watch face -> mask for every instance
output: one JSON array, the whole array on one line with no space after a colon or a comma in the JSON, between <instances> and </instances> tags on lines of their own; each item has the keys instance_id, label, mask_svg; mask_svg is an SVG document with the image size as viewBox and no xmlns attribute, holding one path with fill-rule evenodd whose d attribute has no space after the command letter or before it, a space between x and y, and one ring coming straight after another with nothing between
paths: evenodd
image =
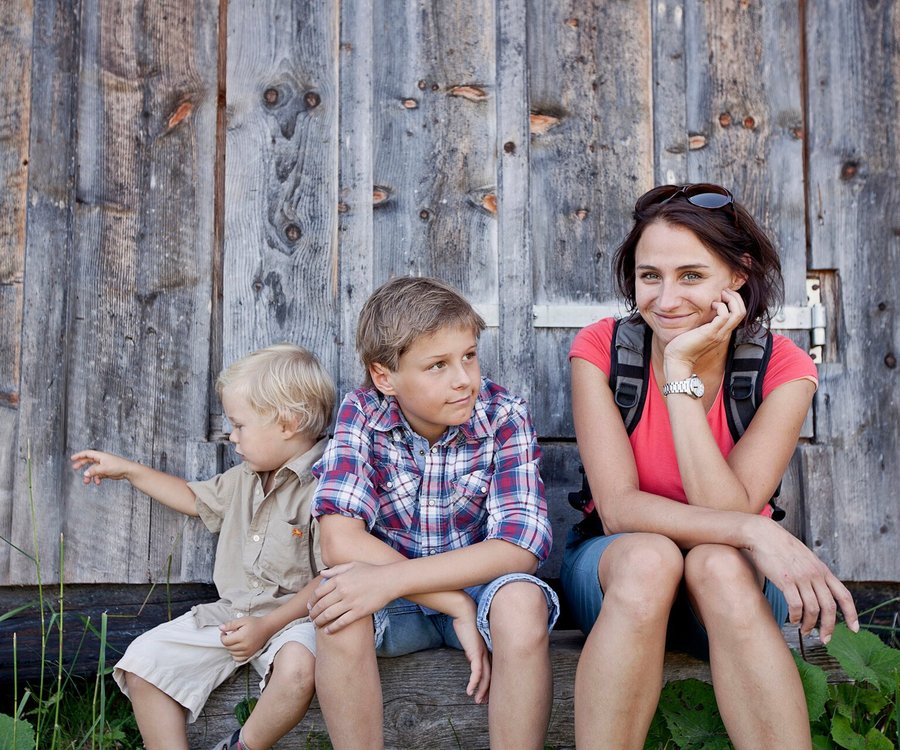
<instances>
[{"instance_id":1,"label":"watch face","mask_svg":"<svg viewBox=\"0 0 900 750\"><path fill-rule=\"evenodd\" d=\"M704 385L702 381L699 377L694 376L688 381L691 394L698 398L703 397L705 390Z\"/></svg>"}]
</instances>

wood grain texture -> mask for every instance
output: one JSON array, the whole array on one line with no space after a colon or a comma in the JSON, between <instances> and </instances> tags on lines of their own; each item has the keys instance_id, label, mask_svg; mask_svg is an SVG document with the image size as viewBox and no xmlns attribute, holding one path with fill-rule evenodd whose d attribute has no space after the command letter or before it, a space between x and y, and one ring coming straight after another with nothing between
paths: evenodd
<instances>
[{"instance_id":1,"label":"wood grain texture","mask_svg":"<svg viewBox=\"0 0 900 750\"><path fill-rule=\"evenodd\" d=\"M634 198L652 179L652 129L648 72L650 67L648 7L604 2L528 3L528 82L533 123L530 156L529 208L533 242L535 304L590 304L610 301L614 296L611 263L612 252L627 232ZM549 437L570 437L574 434L571 417L567 355L575 329L542 329L535 332L533 409L540 434Z\"/></svg>"},{"instance_id":2,"label":"wood grain texture","mask_svg":"<svg viewBox=\"0 0 900 750\"><path fill-rule=\"evenodd\" d=\"M337 372L338 321L335 291L337 208L338 111L339 107L337 56L339 5L324 1L300 4L272 2L228 4L228 30L223 336L225 365L259 347L284 341L300 344L315 352L329 371Z\"/></svg>"},{"instance_id":3,"label":"wood grain texture","mask_svg":"<svg viewBox=\"0 0 900 750\"><path fill-rule=\"evenodd\" d=\"M364 0L351 0L341 4L340 73L340 191L338 209L339 287L340 315L339 364L339 395L362 384L365 375L355 348L356 331L359 312L374 287L374 248L373 203L388 198L381 188L376 199L373 174L374 135L372 124L374 101L373 90L374 46L372 13L367 12L368 3Z\"/></svg>"},{"instance_id":4,"label":"wood grain texture","mask_svg":"<svg viewBox=\"0 0 900 750\"><path fill-rule=\"evenodd\" d=\"M900 578L900 527L896 501L900 470L896 459L900 452L900 414L896 360L900 345L894 280L900 267L900 160L898 142L900 103L900 8L893 2L855 3L852 8L825 0L807 4L809 184L808 201L812 268L837 270L840 297L832 324L837 327L837 353L820 368L821 384L816 399L816 434L821 446L807 461L807 479L817 492L809 503L810 538L834 564L837 575L853 580Z\"/></svg>"},{"instance_id":5,"label":"wood grain texture","mask_svg":"<svg viewBox=\"0 0 900 750\"><path fill-rule=\"evenodd\" d=\"M25 266L25 230L30 114L31 54L33 11L31 0L14 0L0 6L0 68L4 73L0 83L0 182L5 187L0 193L0 408L17 406L19 397L20 349L23 303L23 286Z\"/></svg>"},{"instance_id":6,"label":"wood grain texture","mask_svg":"<svg viewBox=\"0 0 900 750\"><path fill-rule=\"evenodd\" d=\"M58 575L58 540L66 514L60 504L66 418L66 331L68 312L67 284L73 243L70 208L74 202L74 130L78 63L77 20L70 1L39 0L34 3L31 80L39 83L30 87L29 169L25 247L26 271L24 279L20 382L26 386L20 393L17 429L4 435L11 443L13 471L0 479L10 490L2 499L10 504L3 513L10 523L10 540L21 549L33 555L33 528L29 497L30 483L36 505L45 581ZM0 557L5 562L3 583L35 581L35 565L26 555L14 551Z\"/></svg>"}]
</instances>

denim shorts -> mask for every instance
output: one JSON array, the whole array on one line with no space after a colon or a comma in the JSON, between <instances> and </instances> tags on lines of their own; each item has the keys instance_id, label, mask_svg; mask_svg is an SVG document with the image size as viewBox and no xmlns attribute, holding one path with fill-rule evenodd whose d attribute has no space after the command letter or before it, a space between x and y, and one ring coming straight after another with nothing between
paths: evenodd
<instances>
[{"instance_id":1,"label":"denim shorts","mask_svg":"<svg viewBox=\"0 0 900 750\"><path fill-rule=\"evenodd\" d=\"M444 646L462 650L453 626L453 618L402 598L393 601L374 615L376 655L391 657ZM559 615L560 608L557 595L547 583L536 577L523 573L514 573L502 576L486 584L467 588L466 592L475 600L477 607L476 625L490 651L492 646L488 616L493 598L499 589L507 583L527 581L539 586L545 597L548 611L547 631L552 630Z\"/></svg>"},{"instance_id":2,"label":"denim shorts","mask_svg":"<svg viewBox=\"0 0 900 750\"><path fill-rule=\"evenodd\" d=\"M598 577L598 565L603 553L611 543L625 534L615 534L585 538L572 528L567 537L561 572L561 586L570 611L576 623L583 633L589 634L602 606L603 596ZM708 638L705 629L693 609L682 585L671 612L667 635L667 648L686 652L705 660L709 658ZM763 591L776 621L780 625L786 621L789 608L781 591L766 578Z\"/></svg>"}]
</instances>

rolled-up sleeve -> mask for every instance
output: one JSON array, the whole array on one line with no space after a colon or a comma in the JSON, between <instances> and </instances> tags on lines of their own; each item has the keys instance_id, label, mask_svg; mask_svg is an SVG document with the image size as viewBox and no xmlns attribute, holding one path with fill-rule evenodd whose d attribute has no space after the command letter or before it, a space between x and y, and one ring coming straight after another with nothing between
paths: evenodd
<instances>
[{"instance_id":1,"label":"rolled-up sleeve","mask_svg":"<svg viewBox=\"0 0 900 750\"><path fill-rule=\"evenodd\" d=\"M371 457L371 433L366 415L355 395L351 393L344 400L339 411L335 433L322 458L313 468L313 473L319 479L312 506L312 512L315 517L336 514L363 520L370 532L377 517L378 502L373 489L373 473Z\"/></svg>"},{"instance_id":2,"label":"rolled-up sleeve","mask_svg":"<svg viewBox=\"0 0 900 750\"><path fill-rule=\"evenodd\" d=\"M488 513L487 538L502 539L530 551L541 563L548 558L552 544L552 529L548 516L543 483L540 476L539 467L541 454L534 428L524 403L517 400L499 412L495 430L496 446L494 458L495 471L486 503Z\"/></svg>"}]
</instances>

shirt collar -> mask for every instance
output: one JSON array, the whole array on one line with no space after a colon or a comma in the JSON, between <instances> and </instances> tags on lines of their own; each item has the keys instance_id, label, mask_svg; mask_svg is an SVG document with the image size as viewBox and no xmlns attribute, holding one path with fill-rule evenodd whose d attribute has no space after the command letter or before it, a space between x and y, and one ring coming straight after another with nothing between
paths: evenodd
<instances>
[{"instance_id":1,"label":"shirt collar","mask_svg":"<svg viewBox=\"0 0 900 750\"><path fill-rule=\"evenodd\" d=\"M299 479L303 479L307 475L311 475L311 467L321 458L328 443L327 437L320 440L312 446L309 450L293 459L276 471L276 475L286 469L292 471ZM250 474L254 474L258 473L250 469L245 462L241 464L244 472Z\"/></svg>"}]
</instances>

